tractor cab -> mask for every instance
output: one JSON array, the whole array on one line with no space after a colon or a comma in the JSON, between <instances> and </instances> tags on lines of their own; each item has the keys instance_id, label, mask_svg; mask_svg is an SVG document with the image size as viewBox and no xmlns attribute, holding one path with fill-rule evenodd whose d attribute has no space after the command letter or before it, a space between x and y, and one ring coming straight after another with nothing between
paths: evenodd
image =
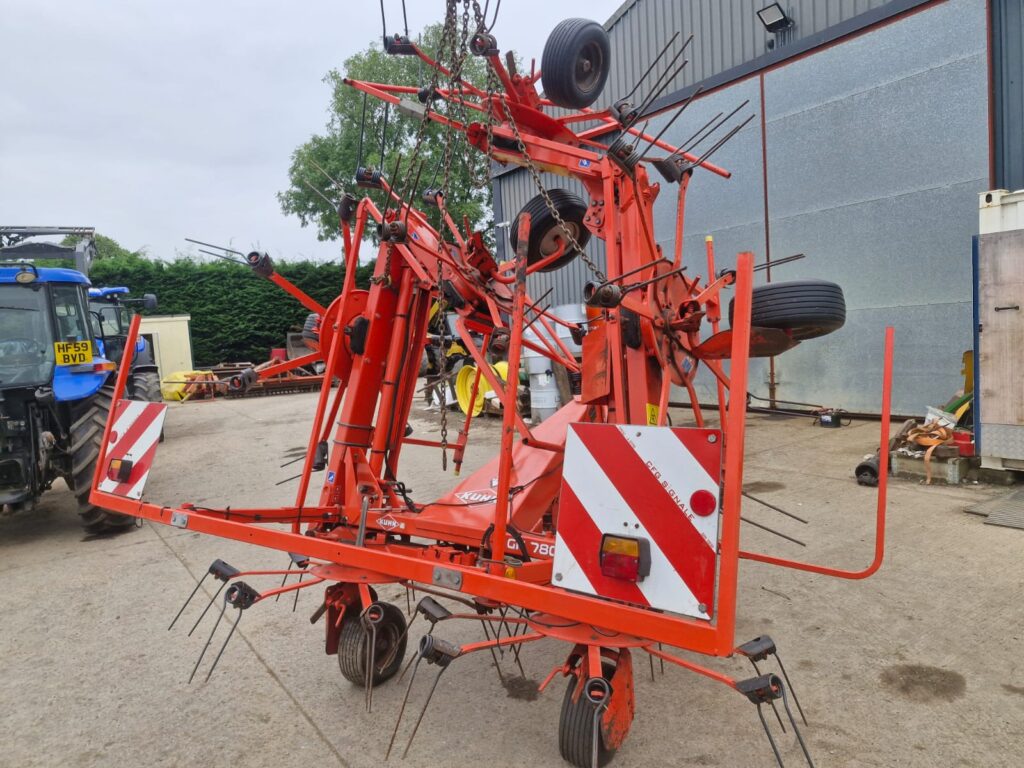
<instances>
[{"instance_id":1,"label":"tractor cab","mask_svg":"<svg viewBox=\"0 0 1024 768\"><path fill-rule=\"evenodd\" d=\"M102 385L115 365L105 355L104 345L97 335L88 307L89 280L76 270L61 268L40 268L26 261L0 262L0 390L51 388L53 397L58 402L76 400L93 395Z\"/></svg>"},{"instance_id":2,"label":"tractor cab","mask_svg":"<svg viewBox=\"0 0 1024 768\"><path fill-rule=\"evenodd\" d=\"M157 297L153 294L145 294L140 298L129 298L129 288L122 286L114 287L89 287L88 292L88 308L98 336L104 347L106 353L112 360L121 360L132 314L131 305L140 305L149 311L157 308ZM146 341L140 337L136 345L136 353L147 353Z\"/></svg>"}]
</instances>

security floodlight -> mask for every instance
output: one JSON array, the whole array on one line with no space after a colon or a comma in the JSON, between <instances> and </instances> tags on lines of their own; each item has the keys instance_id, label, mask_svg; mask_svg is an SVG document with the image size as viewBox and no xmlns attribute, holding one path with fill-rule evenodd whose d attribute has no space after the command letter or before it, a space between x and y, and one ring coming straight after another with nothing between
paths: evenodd
<instances>
[{"instance_id":1,"label":"security floodlight","mask_svg":"<svg viewBox=\"0 0 1024 768\"><path fill-rule=\"evenodd\" d=\"M761 10L757 11L757 15L768 33L775 33L792 27L794 22L786 13L778 2L774 2Z\"/></svg>"}]
</instances>

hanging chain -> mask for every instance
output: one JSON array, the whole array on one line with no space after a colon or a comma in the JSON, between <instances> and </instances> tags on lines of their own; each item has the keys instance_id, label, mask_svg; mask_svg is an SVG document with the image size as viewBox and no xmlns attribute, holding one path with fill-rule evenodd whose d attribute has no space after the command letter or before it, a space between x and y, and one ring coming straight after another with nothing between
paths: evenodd
<instances>
[{"instance_id":1,"label":"hanging chain","mask_svg":"<svg viewBox=\"0 0 1024 768\"><path fill-rule=\"evenodd\" d=\"M440 438L442 457L442 470L447 471L447 458L448 436L447 420L449 379L447 356L447 341L446 337L447 325L444 300L439 296L438 301L438 316L440 324L438 347L439 345L439 381L441 406L440 415ZM440 290L443 277L443 263L439 258L438 263L438 277L437 282Z\"/></svg>"},{"instance_id":2,"label":"hanging chain","mask_svg":"<svg viewBox=\"0 0 1024 768\"><path fill-rule=\"evenodd\" d=\"M607 278L597 265L586 253L567 225L550 196L541 179L539 170L533 162L528 152L524 141L512 114L508 107L504 94L499 92L498 96L501 101L504 112L516 140L517 146L524 159L526 168L546 205L573 250L577 252L581 260L601 283L605 282Z\"/></svg>"}]
</instances>

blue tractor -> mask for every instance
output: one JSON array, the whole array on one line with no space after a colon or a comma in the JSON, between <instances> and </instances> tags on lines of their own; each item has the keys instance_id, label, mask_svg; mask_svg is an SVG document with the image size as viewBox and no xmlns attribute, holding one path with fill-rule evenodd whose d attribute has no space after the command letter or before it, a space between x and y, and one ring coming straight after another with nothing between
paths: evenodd
<instances>
[{"instance_id":1,"label":"blue tractor","mask_svg":"<svg viewBox=\"0 0 1024 768\"><path fill-rule=\"evenodd\" d=\"M114 372L124 350L131 304L155 309L156 299L150 293L140 299L127 298L127 288L92 288L87 274L96 252L92 228L0 227L0 508L9 513L31 508L40 495L61 477L75 495L83 527L91 534L107 534L132 526L133 518L103 510L89 503L90 487L112 397ZM160 401L159 375L148 342L140 339L129 379L129 397L140 400ZM30 239L49 235L73 235L77 244L68 246ZM54 259L75 264L73 269L67 266L41 267L36 262Z\"/></svg>"}]
</instances>

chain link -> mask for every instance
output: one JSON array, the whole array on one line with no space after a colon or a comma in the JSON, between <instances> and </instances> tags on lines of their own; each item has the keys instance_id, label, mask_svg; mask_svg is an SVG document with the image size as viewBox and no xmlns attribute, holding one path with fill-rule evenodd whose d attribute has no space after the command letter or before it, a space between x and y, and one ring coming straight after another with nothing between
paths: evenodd
<instances>
[{"instance_id":1,"label":"chain link","mask_svg":"<svg viewBox=\"0 0 1024 768\"><path fill-rule=\"evenodd\" d=\"M607 279L605 275L596 264L587 254L565 222L544 185L539 170L533 162L528 152L515 120L507 104L504 94L499 92L498 96L501 101L505 115L516 139L517 146L525 162L524 166L529 172L544 202L573 250L577 252L581 260L593 274L599 282L604 283Z\"/></svg>"}]
</instances>

